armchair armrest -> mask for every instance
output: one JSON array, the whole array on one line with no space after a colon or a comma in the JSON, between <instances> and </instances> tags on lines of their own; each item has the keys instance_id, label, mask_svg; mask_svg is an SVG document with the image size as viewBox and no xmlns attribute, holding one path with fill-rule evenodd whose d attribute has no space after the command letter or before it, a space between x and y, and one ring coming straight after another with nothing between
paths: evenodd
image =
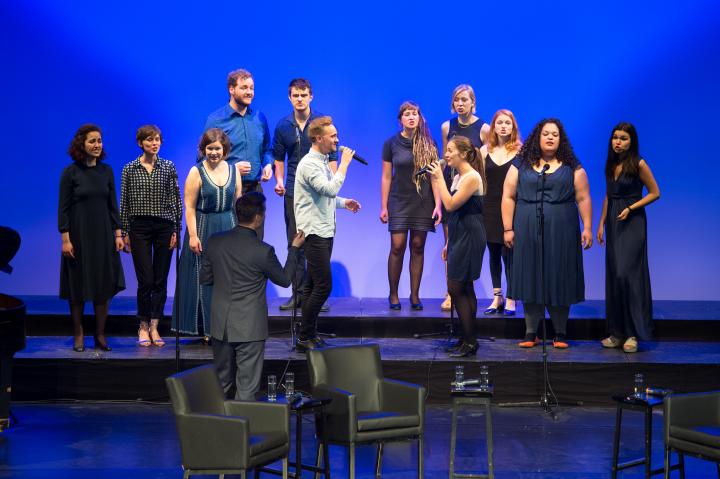
<instances>
[{"instance_id":1,"label":"armchair armrest","mask_svg":"<svg viewBox=\"0 0 720 479\"><path fill-rule=\"evenodd\" d=\"M313 388L313 395L318 397L322 396L331 398L332 402L323 408L326 419L327 434L329 438L338 440L354 441L357 431L357 419L356 396L354 393L327 385L323 384L319 384Z\"/></svg>"},{"instance_id":2,"label":"armchair armrest","mask_svg":"<svg viewBox=\"0 0 720 479\"><path fill-rule=\"evenodd\" d=\"M410 414L419 414L422 418L424 415L426 390L423 386L396 380L386 378L380 381L380 387L381 409Z\"/></svg>"},{"instance_id":3,"label":"armchair armrest","mask_svg":"<svg viewBox=\"0 0 720 479\"><path fill-rule=\"evenodd\" d=\"M249 431L251 434L267 432L283 432L290 438L289 413L289 405L280 403L260 402L249 402L228 400L224 402L225 411L228 416L242 416L249 420Z\"/></svg>"},{"instance_id":4,"label":"armchair armrest","mask_svg":"<svg viewBox=\"0 0 720 479\"><path fill-rule=\"evenodd\" d=\"M207 414L192 413L176 415L176 422L182 451L183 463L187 467L199 469L207 468L235 467L248 464L249 453L248 449L249 431L248 421L244 418Z\"/></svg>"},{"instance_id":5,"label":"armchair armrest","mask_svg":"<svg viewBox=\"0 0 720 479\"><path fill-rule=\"evenodd\" d=\"M677 395L672 395L665 398L664 407L665 439L669 438L669 431L671 426L692 426L708 424L720 424L720 391L713 391L700 393Z\"/></svg>"}]
</instances>

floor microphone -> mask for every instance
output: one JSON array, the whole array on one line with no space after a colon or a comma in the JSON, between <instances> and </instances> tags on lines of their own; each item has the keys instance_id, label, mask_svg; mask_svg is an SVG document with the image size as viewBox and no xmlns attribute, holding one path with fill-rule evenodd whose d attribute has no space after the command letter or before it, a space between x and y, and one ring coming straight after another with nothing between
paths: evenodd
<instances>
[{"instance_id":1,"label":"floor microphone","mask_svg":"<svg viewBox=\"0 0 720 479\"><path fill-rule=\"evenodd\" d=\"M368 165L368 162L356 153L353 154L353 159L354 159L361 163L361 164ZM343 146L339 146L338 149L341 153L342 151L348 147Z\"/></svg>"}]
</instances>

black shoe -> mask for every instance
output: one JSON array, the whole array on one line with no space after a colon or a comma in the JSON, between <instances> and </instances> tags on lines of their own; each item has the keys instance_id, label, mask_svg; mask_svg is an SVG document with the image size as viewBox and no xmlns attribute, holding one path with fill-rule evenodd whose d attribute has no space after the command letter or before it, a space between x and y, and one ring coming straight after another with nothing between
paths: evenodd
<instances>
[{"instance_id":1,"label":"black shoe","mask_svg":"<svg viewBox=\"0 0 720 479\"><path fill-rule=\"evenodd\" d=\"M297 306L295 306L295 303L292 296L287 301L279 306L280 311L285 311L294 309L295 307L299 308L301 302L299 297L298 296Z\"/></svg>"},{"instance_id":2,"label":"black shoe","mask_svg":"<svg viewBox=\"0 0 720 479\"><path fill-rule=\"evenodd\" d=\"M310 340L315 344L317 348L324 348L329 346L329 344L323 339L319 336L316 336Z\"/></svg>"},{"instance_id":3,"label":"black shoe","mask_svg":"<svg viewBox=\"0 0 720 479\"><path fill-rule=\"evenodd\" d=\"M328 302L326 302L321 306L320 311L321 312L328 312L330 308Z\"/></svg>"},{"instance_id":4,"label":"black shoe","mask_svg":"<svg viewBox=\"0 0 720 479\"><path fill-rule=\"evenodd\" d=\"M95 349L99 349L103 351L110 351L113 349L107 344L106 340L100 341L99 337L98 336L94 336L94 347Z\"/></svg>"},{"instance_id":5,"label":"black shoe","mask_svg":"<svg viewBox=\"0 0 720 479\"><path fill-rule=\"evenodd\" d=\"M463 343L458 349L449 353L449 357L459 358L468 356L476 354L478 347L478 343L472 344L467 343Z\"/></svg>"},{"instance_id":6,"label":"black shoe","mask_svg":"<svg viewBox=\"0 0 720 479\"><path fill-rule=\"evenodd\" d=\"M77 345L73 345L72 349L76 352L84 352L85 350L84 344L80 344L79 346Z\"/></svg>"},{"instance_id":7,"label":"black shoe","mask_svg":"<svg viewBox=\"0 0 720 479\"><path fill-rule=\"evenodd\" d=\"M297 338L295 346L296 351L302 353L310 350L319 349L315 342L311 339L303 339Z\"/></svg>"},{"instance_id":8,"label":"black shoe","mask_svg":"<svg viewBox=\"0 0 720 479\"><path fill-rule=\"evenodd\" d=\"M444 349L447 352L452 352L458 350L464 343L463 339L459 339L459 340L446 346Z\"/></svg>"}]
</instances>

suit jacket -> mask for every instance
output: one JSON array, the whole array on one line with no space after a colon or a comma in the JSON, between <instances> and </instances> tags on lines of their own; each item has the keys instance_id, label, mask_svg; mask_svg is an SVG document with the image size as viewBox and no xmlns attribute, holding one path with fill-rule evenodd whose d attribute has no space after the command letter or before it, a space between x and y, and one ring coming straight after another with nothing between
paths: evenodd
<instances>
[{"instance_id":1,"label":"suit jacket","mask_svg":"<svg viewBox=\"0 0 720 479\"><path fill-rule=\"evenodd\" d=\"M200 273L200 283L213 285L211 305L211 337L230 342L244 342L265 340L268 335L268 313L266 295L267 279L280 286L287 287L291 284L297 262L297 248L290 246L286 263L283 268L275 254L274 248L260 240L254 230L239 225L231 230L213 235L204 247L202 265Z\"/></svg>"}]
</instances>

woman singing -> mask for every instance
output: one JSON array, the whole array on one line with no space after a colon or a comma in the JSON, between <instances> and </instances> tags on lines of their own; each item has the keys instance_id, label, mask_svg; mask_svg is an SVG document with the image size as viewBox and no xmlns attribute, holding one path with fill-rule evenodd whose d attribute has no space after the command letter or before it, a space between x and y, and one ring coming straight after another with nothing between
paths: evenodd
<instances>
[{"instance_id":1,"label":"woman singing","mask_svg":"<svg viewBox=\"0 0 720 479\"><path fill-rule=\"evenodd\" d=\"M158 331L159 320L163 317L164 306L167 298L167 279L172 257L172 250L177 246L177 235L181 222L182 207L176 171L173 163L157 156L163 139L159 128L154 125L144 125L137 130L136 140L143 153L135 160L125 165L122 172L120 211L126 251L131 252L138 284L137 295L137 307L139 322L138 345L144 347L152 345L161 347L165 344Z\"/></svg>"},{"instance_id":2,"label":"woman singing","mask_svg":"<svg viewBox=\"0 0 720 479\"><path fill-rule=\"evenodd\" d=\"M197 148L203 160L192 167L185 182L184 197L186 228L180 262L173 308L173 327L186 334L203 334L206 342L209 343L210 329L210 307L212 291L212 286L199 284L199 273L203 248L210 236L216 233L232 229L236 224L234 209L235 200L241 195L242 184L239 172L239 164L232 166L225 161L232 145L226 134L220 128L210 128L202 136Z\"/></svg>"},{"instance_id":3,"label":"woman singing","mask_svg":"<svg viewBox=\"0 0 720 479\"><path fill-rule=\"evenodd\" d=\"M504 185L502 207L505 246L513 249L511 259L509 296L524 303L526 334L519 346L528 348L540 343L536 335L539 321L544 318L544 309L548 309L554 328L555 335L553 347L563 349L567 348L566 329L570 305L584 300L584 283L582 249L592 246L591 205L587 175L576 158L563 126L558 119L544 119L536 125L507 173ZM540 231L538 217L541 206L544 212L544 253L542 257L543 271L540 270ZM583 228L581 233L577 210L583 221Z\"/></svg>"},{"instance_id":4,"label":"woman singing","mask_svg":"<svg viewBox=\"0 0 720 479\"><path fill-rule=\"evenodd\" d=\"M504 181L510 167L522 144L517 123L513 114L510 110L501 109L496 112L491 123L492 129L489 135L487 144L483 145L480 151L484 162L487 181L487 192L484 199L483 212L489 255L489 262L493 291L493 301L483 314L503 313L509 315L515 315L515 301L509 297L504 301L501 284L502 264L505 263L506 282L509 283L508 272L508 250L504 245L501 206Z\"/></svg>"},{"instance_id":5,"label":"woman singing","mask_svg":"<svg viewBox=\"0 0 720 479\"><path fill-rule=\"evenodd\" d=\"M476 98L473 88L466 84L460 84L453 90L451 98L451 113L458 115L446 121L441 126L442 151L446 151L448 142L452 137L459 136L468 138L476 148L480 148L485 142L490 131L491 127L476 115ZM446 187L450 188L454 174L449 167L445 170ZM451 306L451 300L449 292L441 305L442 310L449 311ZM443 231L447 245L448 237L447 214L443 218Z\"/></svg>"},{"instance_id":6,"label":"woman singing","mask_svg":"<svg viewBox=\"0 0 720 479\"><path fill-rule=\"evenodd\" d=\"M96 332L94 336L94 348L110 352L105 336L105 327L110 299L125 287L124 276L118 252L124 247L118 210L113 173L111 167L101 162L105 155L100 127L87 123L79 128L72 139L68 152L73 161L62 173L59 192L58 225L62 240L62 255L60 275L60 298L68 300L74 327L73 351L84 352L84 343L82 319L85 301L93 301L96 320Z\"/></svg>"},{"instance_id":7,"label":"woman singing","mask_svg":"<svg viewBox=\"0 0 720 479\"><path fill-rule=\"evenodd\" d=\"M482 198L485 188L485 182L480 172L484 172L481 157L469 139L457 135L448 142L445 158L449 166L459 173L454 177L450 192L445 184L442 170L436 162L429 167L433 183L440 193L441 200L448 213L448 246L442 251L448 265L448 289L462 325L463 333L462 339L450 352L450 357L463 357L475 354L478 348L475 326L477 302L473 283L480 275L486 242L482 213Z\"/></svg>"},{"instance_id":8,"label":"woman singing","mask_svg":"<svg viewBox=\"0 0 720 479\"><path fill-rule=\"evenodd\" d=\"M434 230L434 226L439 223L442 215L439 196L435 187L431 186L426 175L416 175L419 170L438 159L437 150L418 105L412 102L406 101L400 107L398 116L402 130L385 141L382 154L383 164L381 187L381 206L380 219L382 223L387 223L391 236L391 245L388 261L389 307L392 311L401 309L398 293L398 288L406 246L408 242L408 231L410 238L410 301L412 310L422 310L423 306L419 297L419 291L424 263L424 251L427 233Z\"/></svg>"},{"instance_id":9,"label":"woman singing","mask_svg":"<svg viewBox=\"0 0 720 479\"><path fill-rule=\"evenodd\" d=\"M623 347L624 352L633 353L638 351L638 339L649 340L652 335L652 298L649 273L647 246L647 222L645 207L660 198L659 188L646 161L640 157L638 138L635 127L631 123L621 122L613 128L609 142L607 159L605 168L606 190L597 236L599 243L604 245L603 234L607 235L606 266L606 314L609 337L602 340L602 345L608 348ZM647 194L643 197L643 188L647 188Z\"/></svg>"}]
</instances>

